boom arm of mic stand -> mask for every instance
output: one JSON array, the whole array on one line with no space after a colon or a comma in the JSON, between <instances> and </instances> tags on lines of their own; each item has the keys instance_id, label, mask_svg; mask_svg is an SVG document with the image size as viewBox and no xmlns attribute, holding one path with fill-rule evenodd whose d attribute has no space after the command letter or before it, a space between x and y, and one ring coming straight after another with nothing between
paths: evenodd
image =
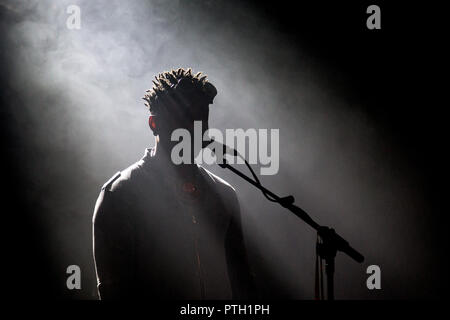
<instances>
[{"instance_id":1,"label":"boom arm of mic stand","mask_svg":"<svg viewBox=\"0 0 450 320\"><path fill-rule=\"evenodd\" d=\"M318 232L324 242L333 247L335 250L340 251L346 254L358 263L362 263L364 259L363 255L350 246L349 243L332 229L324 226L321 226L312 219L304 210L293 204L295 199L291 196L281 198L272 192L250 178L224 161L224 163L219 164L220 167L228 169L254 186L272 197L281 205L293 213Z\"/></svg>"}]
</instances>

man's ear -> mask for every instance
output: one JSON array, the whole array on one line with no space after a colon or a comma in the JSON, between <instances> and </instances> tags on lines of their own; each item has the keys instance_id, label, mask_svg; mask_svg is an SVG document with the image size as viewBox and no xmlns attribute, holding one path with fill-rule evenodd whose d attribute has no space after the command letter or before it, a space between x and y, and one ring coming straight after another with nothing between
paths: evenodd
<instances>
[{"instance_id":1,"label":"man's ear","mask_svg":"<svg viewBox=\"0 0 450 320\"><path fill-rule=\"evenodd\" d=\"M155 119L155 115L154 117L153 115L149 117L149 121L148 121L150 129L154 132L153 133L155 136L158 135L157 130L157 123Z\"/></svg>"}]
</instances>

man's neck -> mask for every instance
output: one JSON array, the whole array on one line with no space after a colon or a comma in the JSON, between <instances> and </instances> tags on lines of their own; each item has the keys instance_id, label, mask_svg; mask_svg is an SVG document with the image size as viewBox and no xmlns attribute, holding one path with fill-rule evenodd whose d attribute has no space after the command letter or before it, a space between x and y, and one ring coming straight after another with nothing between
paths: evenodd
<instances>
[{"instance_id":1,"label":"man's neck","mask_svg":"<svg viewBox=\"0 0 450 320\"><path fill-rule=\"evenodd\" d=\"M155 159L163 163L167 163L167 166L171 166L179 175L186 178L186 179L190 179L195 174L198 169L197 165L194 161L194 159L191 159L191 164L176 164L172 161L171 156L172 146L165 145L160 143L155 143L155 151L154 155Z\"/></svg>"}]
</instances>

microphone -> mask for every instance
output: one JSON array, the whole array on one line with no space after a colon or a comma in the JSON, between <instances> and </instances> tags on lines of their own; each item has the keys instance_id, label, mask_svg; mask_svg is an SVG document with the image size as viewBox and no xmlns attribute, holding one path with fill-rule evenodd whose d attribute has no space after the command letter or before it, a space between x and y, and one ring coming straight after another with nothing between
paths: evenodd
<instances>
[{"instance_id":1,"label":"microphone","mask_svg":"<svg viewBox=\"0 0 450 320\"><path fill-rule=\"evenodd\" d=\"M231 156L237 157L235 156L240 156L238 152L235 149L228 146L220 142L213 139L211 139L202 142L202 147L210 149L217 157L217 150L221 150L219 149L222 148L222 158L226 154L233 155ZM218 159L219 161L223 159L219 159Z\"/></svg>"},{"instance_id":2,"label":"microphone","mask_svg":"<svg viewBox=\"0 0 450 320\"><path fill-rule=\"evenodd\" d=\"M210 140L202 141L202 148L206 148L210 149L212 153L216 155L217 159L216 163L221 167L225 167L227 163L225 158L225 154L232 155L233 157L237 157L241 158L248 168L252 175L254 180L252 184L262 187L258 177L253 170L247 160L234 149L220 142L216 141L211 137ZM278 200L274 199L274 196L269 197L266 191L262 189L260 189L265 197L269 200L273 202L279 202L282 206L286 206L293 204L295 200L293 196L282 197L278 197ZM222 155L217 155L216 151L221 149L222 147ZM248 181L252 181L248 177L244 177ZM229 169L235 172L235 170L229 167ZM240 175L242 178L242 174L237 174Z\"/></svg>"}]
</instances>

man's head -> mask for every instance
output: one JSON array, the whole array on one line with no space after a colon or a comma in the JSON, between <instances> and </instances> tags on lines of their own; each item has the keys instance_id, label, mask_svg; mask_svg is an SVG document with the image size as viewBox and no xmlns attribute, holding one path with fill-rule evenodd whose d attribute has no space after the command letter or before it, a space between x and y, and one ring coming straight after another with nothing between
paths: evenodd
<instances>
[{"instance_id":1,"label":"man's head","mask_svg":"<svg viewBox=\"0 0 450 320\"><path fill-rule=\"evenodd\" d=\"M205 132L208 128L209 104L212 104L217 91L215 87L205 79L208 77L199 72L193 76L191 68L187 69L179 68L179 69L161 73L155 77L152 89L148 90L143 98L151 114L150 122L150 126L155 136L157 135L162 139L168 141L173 130L180 128L188 129L193 135L193 129L194 121L202 121L202 127Z\"/></svg>"}]
</instances>

